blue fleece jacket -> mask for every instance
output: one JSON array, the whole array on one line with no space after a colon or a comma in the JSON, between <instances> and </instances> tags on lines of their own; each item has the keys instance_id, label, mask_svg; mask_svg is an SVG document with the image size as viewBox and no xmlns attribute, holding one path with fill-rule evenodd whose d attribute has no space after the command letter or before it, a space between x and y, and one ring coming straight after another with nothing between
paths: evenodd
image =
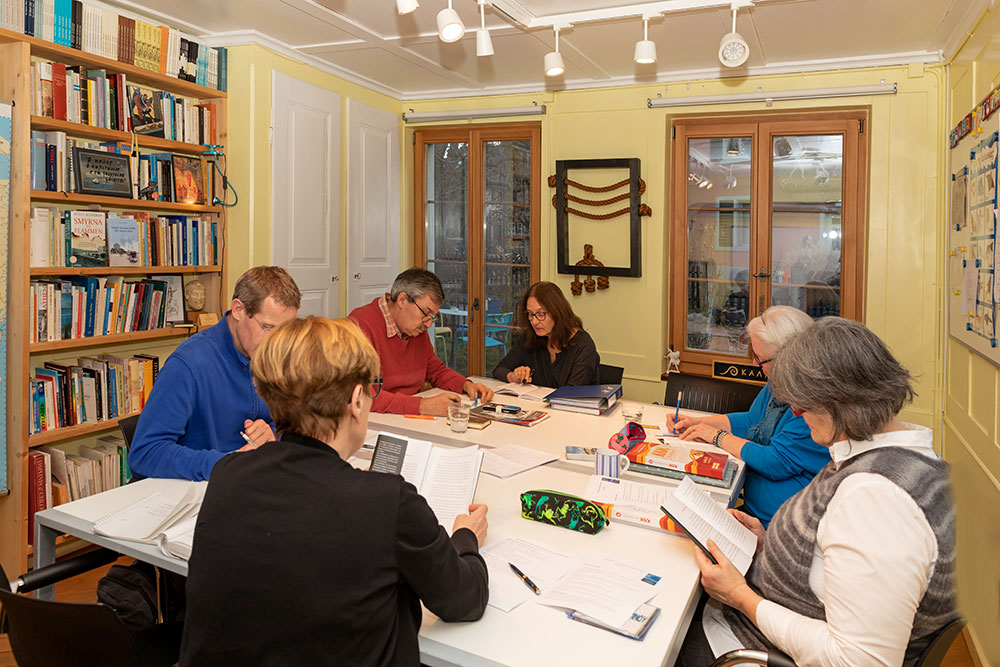
<instances>
[{"instance_id":1,"label":"blue fleece jacket","mask_svg":"<svg viewBox=\"0 0 1000 667\"><path fill-rule=\"evenodd\" d=\"M268 408L254 388L248 358L236 349L228 324L228 311L219 323L185 341L171 354L162 367L138 422L130 451L130 464L133 472L148 477L184 478L198 481L208 479L215 462L245 444L240 435L245 420L264 419L274 428Z\"/></svg>"},{"instance_id":2,"label":"blue fleece jacket","mask_svg":"<svg viewBox=\"0 0 1000 667\"><path fill-rule=\"evenodd\" d=\"M743 445L739 456L746 462L747 473L744 489L744 500L746 511L761 520L766 527L777 510L785 501L805 487L819 471L831 460L828 448L813 442L809 428L802 417L797 417L787 408L778 423L768 445L750 441ZM747 412L727 414L731 432L738 437L747 438L749 427L763 421L768 404L772 397L771 386L769 382L760 392Z\"/></svg>"}]
</instances>

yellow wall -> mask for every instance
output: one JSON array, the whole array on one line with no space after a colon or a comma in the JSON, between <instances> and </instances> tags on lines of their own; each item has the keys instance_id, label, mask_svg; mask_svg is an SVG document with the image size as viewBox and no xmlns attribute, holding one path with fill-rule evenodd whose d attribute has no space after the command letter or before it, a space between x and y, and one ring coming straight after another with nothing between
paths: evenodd
<instances>
[{"instance_id":1,"label":"yellow wall","mask_svg":"<svg viewBox=\"0 0 1000 667\"><path fill-rule=\"evenodd\" d=\"M972 638L985 665L1000 664L1000 537L1000 438L998 434L1000 369L956 340L948 337L945 330L945 394L943 427L945 455L952 467L952 476L958 509L958 568L960 603L963 612L970 621ZM949 114L948 131L1000 82L1000 61L990 43L1000 31L1000 9L995 8L985 16L950 64L947 103Z\"/></svg>"},{"instance_id":2,"label":"yellow wall","mask_svg":"<svg viewBox=\"0 0 1000 667\"><path fill-rule=\"evenodd\" d=\"M228 89L229 95L227 148L229 163L229 178L237 189L240 198L237 206L230 209L228 219L229 228L227 253L228 269L227 295L231 295L232 288L240 274L252 266L271 263L271 177L270 118L272 99L272 75L277 71L342 95L342 128L341 175L347 174L347 104L351 97L370 106L397 114L401 111L400 103L394 99L338 78L259 46L252 45L228 48L229 68ZM340 203L341 262L340 275L346 275L347 249L347 179L342 177ZM347 280L341 280L341 309L346 302Z\"/></svg>"}]
</instances>

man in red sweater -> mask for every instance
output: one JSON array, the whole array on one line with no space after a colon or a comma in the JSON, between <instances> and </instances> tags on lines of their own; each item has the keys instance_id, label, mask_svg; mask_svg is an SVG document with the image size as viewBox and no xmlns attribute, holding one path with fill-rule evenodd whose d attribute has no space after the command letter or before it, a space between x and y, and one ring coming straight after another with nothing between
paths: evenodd
<instances>
[{"instance_id":1,"label":"man in red sweater","mask_svg":"<svg viewBox=\"0 0 1000 667\"><path fill-rule=\"evenodd\" d=\"M445 366L436 355L427 332L436 319L445 297L442 285L436 275L423 269L410 268L397 276L389 293L353 310L348 317L357 322L374 346L380 358L383 385L371 408L374 412L447 416L448 405L462 401L457 391L487 401L492 399L493 391L481 384L473 382ZM445 391L433 397L421 398L413 395L422 390L425 382Z\"/></svg>"}]
</instances>

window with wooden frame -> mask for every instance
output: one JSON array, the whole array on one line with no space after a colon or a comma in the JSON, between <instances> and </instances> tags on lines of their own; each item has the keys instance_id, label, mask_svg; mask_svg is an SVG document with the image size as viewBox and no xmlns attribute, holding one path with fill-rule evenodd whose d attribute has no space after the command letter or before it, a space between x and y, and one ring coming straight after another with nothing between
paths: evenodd
<instances>
[{"instance_id":1,"label":"window with wooden frame","mask_svg":"<svg viewBox=\"0 0 1000 667\"><path fill-rule=\"evenodd\" d=\"M417 129L414 133L414 262L435 273L443 283L446 298L434 327L429 331L438 356L448 365L464 375L488 375L514 343L516 331L524 316L519 312L521 296L539 277L540 172L540 124L486 125Z\"/></svg>"},{"instance_id":2,"label":"window with wooden frame","mask_svg":"<svg viewBox=\"0 0 1000 667\"><path fill-rule=\"evenodd\" d=\"M712 376L714 361L753 363L744 326L771 305L790 305L813 316L836 315L859 320L863 317L865 229L868 173L867 109L788 114L673 119L674 139L671 155L670 304L670 347L681 352L681 372Z\"/></svg>"}]
</instances>

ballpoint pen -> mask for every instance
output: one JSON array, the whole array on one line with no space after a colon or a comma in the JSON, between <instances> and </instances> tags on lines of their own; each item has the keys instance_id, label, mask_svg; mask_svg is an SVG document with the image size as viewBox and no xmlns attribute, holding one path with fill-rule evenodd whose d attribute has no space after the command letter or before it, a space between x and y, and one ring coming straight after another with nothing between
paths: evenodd
<instances>
[{"instance_id":1,"label":"ballpoint pen","mask_svg":"<svg viewBox=\"0 0 1000 667\"><path fill-rule=\"evenodd\" d=\"M677 420L679 417L679 413L682 397L682 391L679 391L676 403L675 412L675 417L673 429L672 428L673 435L677 435L676 424Z\"/></svg>"},{"instance_id":2,"label":"ballpoint pen","mask_svg":"<svg viewBox=\"0 0 1000 667\"><path fill-rule=\"evenodd\" d=\"M240 434L242 437L246 442L248 444L256 448L258 446L245 432L241 430Z\"/></svg>"},{"instance_id":3,"label":"ballpoint pen","mask_svg":"<svg viewBox=\"0 0 1000 667\"><path fill-rule=\"evenodd\" d=\"M521 570L512 563L508 562L509 567L518 578L537 595L540 595L540 590Z\"/></svg>"},{"instance_id":4,"label":"ballpoint pen","mask_svg":"<svg viewBox=\"0 0 1000 667\"><path fill-rule=\"evenodd\" d=\"M478 405L478 394L474 399L473 407L477 407Z\"/></svg>"}]
</instances>

